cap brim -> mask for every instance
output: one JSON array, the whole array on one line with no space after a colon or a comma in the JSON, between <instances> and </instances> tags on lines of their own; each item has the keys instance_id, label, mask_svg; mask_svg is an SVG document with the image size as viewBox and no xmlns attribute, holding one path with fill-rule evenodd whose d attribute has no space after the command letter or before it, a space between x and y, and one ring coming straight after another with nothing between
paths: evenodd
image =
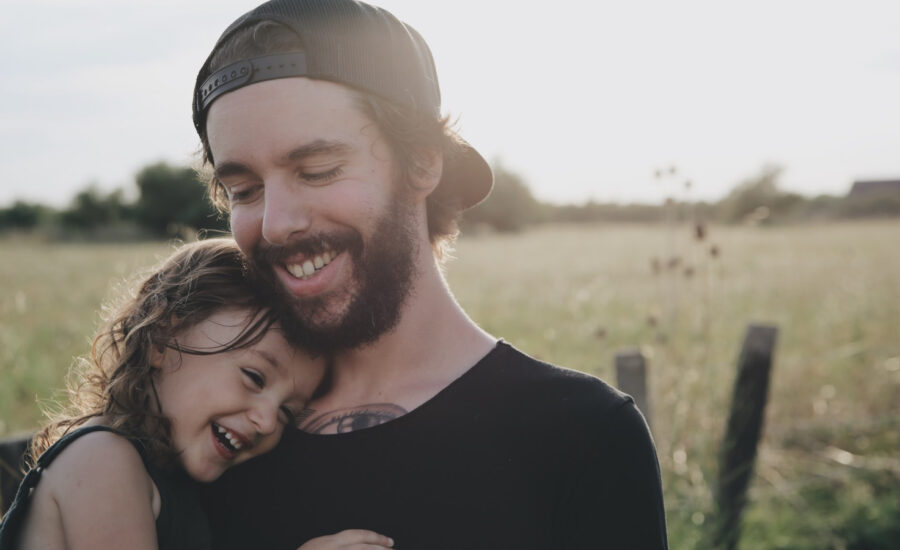
<instances>
[{"instance_id":1,"label":"cap brim","mask_svg":"<svg viewBox=\"0 0 900 550\"><path fill-rule=\"evenodd\" d=\"M486 199L490 193L493 183L493 174L490 166L475 148L460 138L460 149L453 157L444 159L443 174L439 185L453 190L461 200L461 204L464 209L472 207Z\"/></svg>"}]
</instances>

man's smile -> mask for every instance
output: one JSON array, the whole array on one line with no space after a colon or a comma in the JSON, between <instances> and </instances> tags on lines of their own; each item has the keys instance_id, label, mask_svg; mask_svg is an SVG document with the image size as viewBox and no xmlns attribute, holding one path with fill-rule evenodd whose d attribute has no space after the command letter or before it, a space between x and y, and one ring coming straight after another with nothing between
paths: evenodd
<instances>
[{"instance_id":1,"label":"man's smile","mask_svg":"<svg viewBox=\"0 0 900 550\"><path fill-rule=\"evenodd\" d=\"M298 259L294 259L284 263L285 269L294 276L303 280L307 280L319 270L328 265L337 254L330 251L326 251L313 257L304 260Z\"/></svg>"}]
</instances>

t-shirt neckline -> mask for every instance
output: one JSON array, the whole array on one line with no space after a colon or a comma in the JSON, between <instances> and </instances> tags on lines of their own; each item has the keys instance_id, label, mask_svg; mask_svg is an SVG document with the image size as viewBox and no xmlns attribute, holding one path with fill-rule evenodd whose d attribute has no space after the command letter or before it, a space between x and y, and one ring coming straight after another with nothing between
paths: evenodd
<instances>
[{"instance_id":1,"label":"t-shirt neckline","mask_svg":"<svg viewBox=\"0 0 900 550\"><path fill-rule=\"evenodd\" d=\"M402 427L405 423L415 421L441 402L458 389L466 384L468 380L475 378L480 371L494 363L497 356L510 346L501 338L496 340L494 347L473 365L430 398L405 414L389 421L366 428L349 432L330 434L321 434L306 432L300 429L292 429L284 435L307 439L343 440L355 437L364 437L384 431Z\"/></svg>"}]
</instances>

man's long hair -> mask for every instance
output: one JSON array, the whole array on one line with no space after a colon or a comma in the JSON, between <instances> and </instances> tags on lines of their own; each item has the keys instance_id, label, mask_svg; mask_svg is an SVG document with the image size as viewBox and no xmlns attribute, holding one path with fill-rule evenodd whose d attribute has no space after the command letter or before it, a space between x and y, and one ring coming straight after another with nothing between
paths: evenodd
<instances>
[{"instance_id":1,"label":"man's long hair","mask_svg":"<svg viewBox=\"0 0 900 550\"><path fill-rule=\"evenodd\" d=\"M375 124L386 140L402 179L410 186L417 180L416 176L427 170L431 154L440 151L445 160L460 154L461 142L448 116L437 118L360 90L354 90L357 95L357 104L361 112ZM210 73L233 63L262 55L303 51L303 45L299 37L286 27L275 22L263 21L237 31L214 51L210 63ZM463 210L460 200L445 186L439 186L427 197L426 208L429 237L435 257L442 260L449 251L458 233L458 223ZM228 212L228 200L225 188L212 174L210 146L204 127L201 131L202 153L201 177L207 182L212 203L222 212Z\"/></svg>"}]
</instances>

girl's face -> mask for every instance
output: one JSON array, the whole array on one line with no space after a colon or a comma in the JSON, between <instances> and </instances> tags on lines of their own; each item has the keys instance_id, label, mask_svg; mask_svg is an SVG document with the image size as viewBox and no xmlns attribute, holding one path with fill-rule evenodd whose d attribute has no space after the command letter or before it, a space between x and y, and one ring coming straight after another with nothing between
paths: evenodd
<instances>
[{"instance_id":1,"label":"girl's face","mask_svg":"<svg viewBox=\"0 0 900 550\"><path fill-rule=\"evenodd\" d=\"M325 359L314 359L287 343L277 326L269 329L261 340L252 346L208 355L197 355L168 348L154 362L157 368L156 386L163 413L172 423L172 439L186 473L198 481L212 482L229 467L271 450L278 442L286 424L303 410L324 375ZM176 343L185 349L216 351L238 336L251 320L247 311L226 309L219 311L179 335Z\"/></svg>"}]
</instances>

